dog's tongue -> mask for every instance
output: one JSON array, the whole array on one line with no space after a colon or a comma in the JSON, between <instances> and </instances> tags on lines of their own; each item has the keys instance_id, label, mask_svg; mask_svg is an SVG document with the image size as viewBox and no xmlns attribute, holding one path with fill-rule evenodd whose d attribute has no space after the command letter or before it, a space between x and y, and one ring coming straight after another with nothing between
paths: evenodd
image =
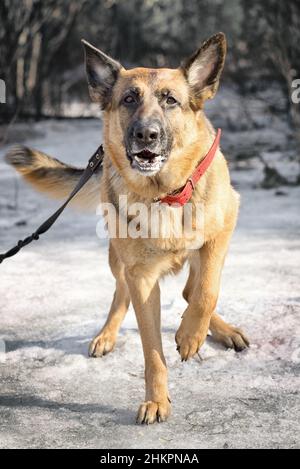
<instances>
[{"instance_id":1,"label":"dog's tongue","mask_svg":"<svg viewBox=\"0 0 300 469\"><path fill-rule=\"evenodd\" d=\"M137 156L140 158L142 158L148 160L150 163L156 156L156 155L150 151L146 149L140 152L139 152Z\"/></svg>"}]
</instances>

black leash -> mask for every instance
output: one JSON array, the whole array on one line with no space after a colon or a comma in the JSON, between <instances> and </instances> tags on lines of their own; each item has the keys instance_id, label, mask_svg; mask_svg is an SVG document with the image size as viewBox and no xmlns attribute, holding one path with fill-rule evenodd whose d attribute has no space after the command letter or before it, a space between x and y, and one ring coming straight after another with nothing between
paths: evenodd
<instances>
[{"instance_id":1,"label":"black leash","mask_svg":"<svg viewBox=\"0 0 300 469\"><path fill-rule=\"evenodd\" d=\"M88 165L84 171L80 179L68 198L62 206L50 217L30 236L18 242L17 245L5 253L0 255L0 264L6 259L11 257L17 254L21 249L29 244L34 240L38 240L40 236L48 231L56 221L69 203L88 181L92 177L96 170L103 161L104 155L104 150L101 144L97 150L89 160Z\"/></svg>"}]
</instances>

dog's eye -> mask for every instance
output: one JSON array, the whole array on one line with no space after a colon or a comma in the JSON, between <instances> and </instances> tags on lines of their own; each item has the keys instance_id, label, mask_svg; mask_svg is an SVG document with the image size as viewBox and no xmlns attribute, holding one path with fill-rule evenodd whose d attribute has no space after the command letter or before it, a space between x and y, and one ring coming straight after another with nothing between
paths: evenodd
<instances>
[{"instance_id":1,"label":"dog's eye","mask_svg":"<svg viewBox=\"0 0 300 469\"><path fill-rule=\"evenodd\" d=\"M177 104L177 100L173 97L172 96L168 96L166 100L166 103L171 106Z\"/></svg>"},{"instance_id":2,"label":"dog's eye","mask_svg":"<svg viewBox=\"0 0 300 469\"><path fill-rule=\"evenodd\" d=\"M126 104L131 104L135 103L135 100L133 96L132 95L128 95L124 97L123 102Z\"/></svg>"}]
</instances>

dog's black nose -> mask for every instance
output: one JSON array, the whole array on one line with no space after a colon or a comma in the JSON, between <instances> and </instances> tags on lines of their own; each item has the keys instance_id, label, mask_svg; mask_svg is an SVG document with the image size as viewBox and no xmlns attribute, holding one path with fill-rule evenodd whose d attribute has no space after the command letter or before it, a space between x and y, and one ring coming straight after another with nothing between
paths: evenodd
<instances>
[{"instance_id":1,"label":"dog's black nose","mask_svg":"<svg viewBox=\"0 0 300 469\"><path fill-rule=\"evenodd\" d=\"M145 144L157 143L156 142L159 138L160 132L160 128L158 124L156 123L147 123L139 122L134 125L133 130L133 136L137 142Z\"/></svg>"}]
</instances>

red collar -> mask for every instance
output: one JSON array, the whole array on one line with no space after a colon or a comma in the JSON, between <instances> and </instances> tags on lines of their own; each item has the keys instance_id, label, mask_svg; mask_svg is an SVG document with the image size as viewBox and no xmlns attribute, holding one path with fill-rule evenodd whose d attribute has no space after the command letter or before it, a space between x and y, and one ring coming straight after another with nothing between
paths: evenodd
<instances>
[{"instance_id":1,"label":"red collar","mask_svg":"<svg viewBox=\"0 0 300 469\"><path fill-rule=\"evenodd\" d=\"M165 203L169 205L173 205L182 206L186 204L191 198L194 190L197 183L208 168L212 162L219 146L221 134L221 129L218 129L215 139L210 149L206 155L194 171L191 176L188 180L183 188L179 193L172 195L168 195L162 199L158 199L161 203Z\"/></svg>"}]
</instances>

